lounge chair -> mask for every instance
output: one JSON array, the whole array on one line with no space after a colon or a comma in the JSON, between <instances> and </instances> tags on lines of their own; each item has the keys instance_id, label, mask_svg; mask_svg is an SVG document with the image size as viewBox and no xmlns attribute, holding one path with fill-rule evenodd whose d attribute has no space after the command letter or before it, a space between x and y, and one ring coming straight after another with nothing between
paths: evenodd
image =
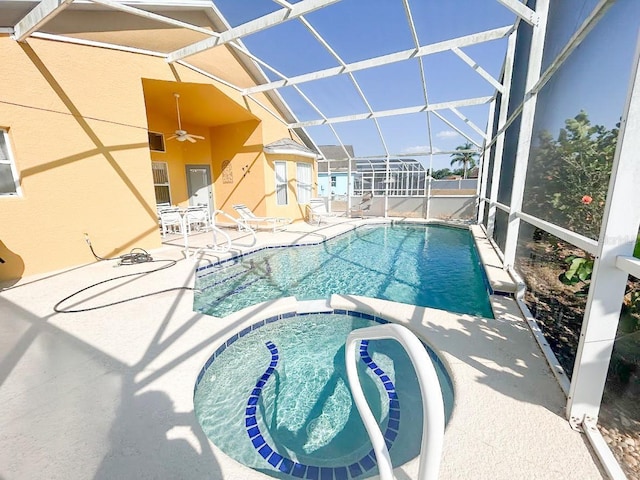
<instances>
[{"instance_id":1,"label":"lounge chair","mask_svg":"<svg viewBox=\"0 0 640 480\"><path fill-rule=\"evenodd\" d=\"M308 217L308 221L317 225L320 225L320 223L328 218L336 217L336 214L328 212L326 205L325 200L321 198L311 198L309 204L307 207Z\"/></svg>"},{"instance_id":2,"label":"lounge chair","mask_svg":"<svg viewBox=\"0 0 640 480\"><path fill-rule=\"evenodd\" d=\"M292 223L293 219L284 217L257 217L245 204L237 204L232 207L241 216L238 220L239 223L250 229L269 228L274 232L279 230L283 230L288 224Z\"/></svg>"}]
</instances>

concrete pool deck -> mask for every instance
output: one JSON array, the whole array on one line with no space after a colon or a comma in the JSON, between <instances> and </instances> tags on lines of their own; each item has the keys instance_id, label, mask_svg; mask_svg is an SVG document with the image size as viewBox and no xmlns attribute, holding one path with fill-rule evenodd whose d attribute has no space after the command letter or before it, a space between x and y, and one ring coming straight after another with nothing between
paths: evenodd
<instances>
[{"instance_id":1,"label":"concrete pool deck","mask_svg":"<svg viewBox=\"0 0 640 480\"><path fill-rule=\"evenodd\" d=\"M237 480L269 478L230 459L204 437L193 412L193 388L201 366L224 340L258 319L298 308L296 300L288 297L250 308L221 319L192 312L193 291L175 290L80 313L54 313L53 306L66 296L89 285L117 276L148 271L161 264L114 267L116 261L98 262L57 273L23 279L16 285L0 292L0 450L0 479L214 479ZM494 320L358 297L332 296L331 307L363 310L409 326L419 336L430 343L448 366L455 385L455 408L445 433L440 479L598 479L605 478L584 436L572 430L564 417L565 397L512 297L493 296ZM81 309L97 307L162 290L193 285L195 262L183 258L181 237L167 238L163 247L151 253L155 259L177 259L175 267L103 284L62 305L66 308ZM340 219L317 227L295 222L284 233L259 232L257 246L319 241L352 228L363 221ZM398 480L417 478L417 460L395 469ZM200 234L189 239L196 247L210 241L210 235ZM110 248L92 238L97 253ZM207 255L198 262L214 261L225 255Z\"/></svg>"}]
</instances>

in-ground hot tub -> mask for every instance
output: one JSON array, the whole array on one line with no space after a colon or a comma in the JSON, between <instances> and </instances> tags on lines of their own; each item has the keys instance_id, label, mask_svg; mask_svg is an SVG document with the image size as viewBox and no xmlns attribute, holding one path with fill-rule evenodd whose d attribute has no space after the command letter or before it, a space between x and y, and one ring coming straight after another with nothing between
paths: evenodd
<instances>
[{"instance_id":1,"label":"in-ground hot tub","mask_svg":"<svg viewBox=\"0 0 640 480\"><path fill-rule=\"evenodd\" d=\"M351 396L344 361L344 343L350 331L388 321L378 317L353 311L336 310L332 313L284 314L262 320L232 336L210 357L198 376L194 394L195 412L205 433L225 454L246 465L276 478L303 478L334 479L365 478L377 474L376 461L369 438ZM363 341L359 349L359 376L368 401L385 437L395 467L419 455L423 411L418 382L411 362L400 344L393 340ZM437 355L426 345L440 381L447 420L452 412L453 390L451 380Z\"/></svg>"}]
</instances>

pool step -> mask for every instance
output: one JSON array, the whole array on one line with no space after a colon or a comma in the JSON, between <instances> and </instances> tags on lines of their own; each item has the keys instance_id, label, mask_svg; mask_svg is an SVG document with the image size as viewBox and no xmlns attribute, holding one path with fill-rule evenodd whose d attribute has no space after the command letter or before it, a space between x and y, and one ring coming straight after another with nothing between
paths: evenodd
<instances>
[{"instance_id":1,"label":"pool step","mask_svg":"<svg viewBox=\"0 0 640 480\"><path fill-rule=\"evenodd\" d=\"M319 313L332 312L333 310L330 304L329 299L317 299L319 300L314 300L298 301L297 313Z\"/></svg>"}]
</instances>

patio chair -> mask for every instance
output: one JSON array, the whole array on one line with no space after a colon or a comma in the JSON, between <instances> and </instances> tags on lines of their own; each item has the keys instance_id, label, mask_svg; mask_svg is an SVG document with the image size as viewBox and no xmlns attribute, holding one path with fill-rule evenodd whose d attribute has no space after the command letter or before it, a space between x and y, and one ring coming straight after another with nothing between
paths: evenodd
<instances>
[{"instance_id":1,"label":"patio chair","mask_svg":"<svg viewBox=\"0 0 640 480\"><path fill-rule=\"evenodd\" d=\"M269 228L274 232L277 231L282 230L293 221L291 218L281 217L257 217L245 204L237 204L232 207L240 216L238 220L239 223L250 229Z\"/></svg>"},{"instance_id":2,"label":"patio chair","mask_svg":"<svg viewBox=\"0 0 640 480\"><path fill-rule=\"evenodd\" d=\"M212 225L208 208L204 206L192 206L187 208L184 214L184 220L188 235L194 231L199 232L204 232L210 230Z\"/></svg>"},{"instance_id":3,"label":"patio chair","mask_svg":"<svg viewBox=\"0 0 640 480\"><path fill-rule=\"evenodd\" d=\"M326 204L324 199L320 198L312 198L307 206L308 220L311 223L315 223L316 225L320 225L320 223L328 218L336 217L335 213L328 212Z\"/></svg>"},{"instance_id":4,"label":"patio chair","mask_svg":"<svg viewBox=\"0 0 640 480\"><path fill-rule=\"evenodd\" d=\"M182 233L182 224L183 218L180 209L176 207L172 208L166 208L159 211L159 217L160 221L161 233L162 237L164 237L169 233Z\"/></svg>"}]
</instances>

